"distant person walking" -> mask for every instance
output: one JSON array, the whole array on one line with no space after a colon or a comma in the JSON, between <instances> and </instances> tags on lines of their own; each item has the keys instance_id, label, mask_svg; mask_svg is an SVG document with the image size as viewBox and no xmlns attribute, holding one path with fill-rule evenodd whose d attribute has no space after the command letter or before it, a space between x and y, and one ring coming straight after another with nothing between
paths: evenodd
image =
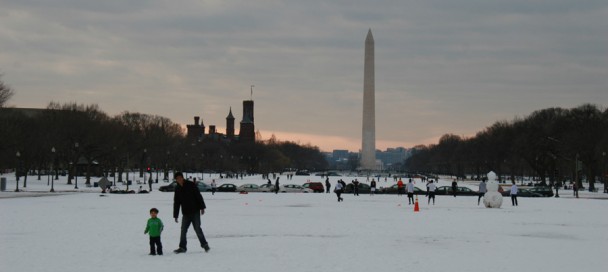
<instances>
[{"instance_id":1,"label":"distant person walking","mask_svg":"<svg viewBox=\"0 0 608 272\"><path fill-rule=\"evenodd\" d=\"M433 206L435 203L435 194L436 186L431 179L427 185L428 193L428 203L426 204L430 204L432 198L433 202Z\"/></svg>"},{"instance_id":2,"label":"distant person walking","mask_svg":"<svg viewBox=\"0 0 608 272\"><path fill-rule=\"evenodd\" d=\"M453 196L456 197L458 189L458 187L456 179L454 179L451 185L452 185L452 188Z\"/></svg>"},{"instance_id":3,"label":"distant person walking","mask_svg":"<svg viewBox=\"0 0 608 272\"><path fill-rule=\"evenodd\" d=\"M343 201L343 198L341 196L343 190L343 186L342 182L338 181L336 184L334 191L335 192L339 202Z\"/></svg>"},{"instance_id":4,"label":"distant person walking","mask_svg":"<svg viewBox=\"0 0 608 272\"><path fill-rule=\"evenodd\" d=\"M338 179L338 184L339 182L342 186L342 194L345 190L346 188L346 184L341 178L339 181Z\"/></svg>"},{"instance_id":5,"label":"distant person walking","mask_svg":"<svg viewBox=\"0 0 608 272\"><path fill-rule=\"evenodd\" d=\"M518 188L514 181L512 181L512 185L510 190L510 194L512 202L512 206L518 206L517 197L518 192Z\"/></svg>"},{"instance_id":6,"label":"distant person walking","mask_svg":"<svg viewBox=\"0 0 608 272\"><path fill-rule=\"evenodd\" d=\"M413 184L411 179L409 179L409 181L407 185L406 186L408 201L408 205L415 204L414 201L414 184Z\"/></svg>"},{"instance_id":7,"label":"distant person walking","mask_svg":"<svg viewBox=\"0 0 608 272\"><path fill-rule=\"evenodd\" d=\"M359 196L359 183L357 179L356 179L352 182L353 186L353 191L355 196Z\"/></svg>"},{"instance_id":8,"label":"distant person walking","mask_svg":"<svg viewBox=\"0 0 608 272\"><path fill-rule=\"evenodd\" d=\"M327 177L325 181L326 193L330 193L330 189L331 185L329 181L329 177Z\"/></svg>"},{"instance_id":9,"label":"distant person walking","mask_svg":"<svg viewBox=\"0 0 608 272\"><path fill-rule=\"evenodd\" d=\"M484 180L483 178L479 185L478 196L478 205L480 204L480 200L484 197L486 192L487 192L487 186L485 182L485 178Z\"/></svg>"},{"instance_id":10,"label":"distant person walking","mask_svg":"<svg viewBox=\"0 0 608 272\"><path fill-rule=\"evenodd\" d=\"M163 250L161 240L161 234L163 230L164 226L161 220L157 216L159 211L155 208L150 209L150 214L151 218L148 219L144 234L149 234L149 239L150 251L149 255L163 255Z\"/></svg>"},{"instance_id":11,"label":"distant person walking","mask_svg":"<svg viewBox=\"0 0 608 272\"><path fill-rule=\"evenodd\" d=\"M576 196L574 197L579 198L578 189L578 185L576 181L573 184L572 189L573 187L573 196Z\"/></svg>"},{"instance_id":12,"label":"distant person walking","mask_svg":"<svg viewBox=\"0 0 608 272\"><path fill-rule=\"evenodd\" d=\"M275 194L278 194L279 190L280 192L280 187L279 178L281 177L277 177L276 179L275 186Z\"/></svg>"},{"instance_id":13,"label":"distant person walking","mask_svg":"<svg viewBox=\"0 0 608 272\"><path fill-rule=\"evenodd\" d=\"M398 191L398 196L399 196L403 195L404 191L404 185L402 180L400 178L397 183Z\"/></svg>"},{"instance_id":14,"label":"distant person walking","mask_svg":"<svg viewBox=\"0 0 608 272\"><path fill-rule=\"evenodd\" d=\"M217 189L217 185L215 179L213 179L211 183L211 191L213 196L214 194L215 193Z\"/></svg>"},{"instance_id":15,"label":"distant person walking","mask_svg":"<svg viewBox=\"0 0 608 272\"><path fill-rule=\"evenodd\" d=\"M374 195L376 190L376 182L373 178L370 184L370 195Z\"/></svg>"},{"instance_id":16,"label":"distant person walking","mask_svg":"<svg viewBox=\"0 0 608 272\"><path fill-rule=\"evenodd\" d=\"M203 232L201 228L201 217L205 212L206 206L203 198L197 187L194 183L184 179L182 172L177 172L174 174L177 184L174 195L173 214L176 223L178 223L178 217L181 206L182 215L182 219L180 239L179 248L173 251L176 253L183 253L187 251L187 233L189 226L190 228L191 223L202 247L207 253L210 249Z\"/></svg>"}]
</instances>

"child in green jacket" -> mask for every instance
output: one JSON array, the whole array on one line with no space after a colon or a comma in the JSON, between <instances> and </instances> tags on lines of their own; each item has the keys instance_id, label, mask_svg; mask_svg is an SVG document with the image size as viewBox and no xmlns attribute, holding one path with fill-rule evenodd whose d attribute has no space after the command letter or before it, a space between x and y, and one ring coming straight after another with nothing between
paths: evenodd
<instances>
[{"instance_id":1,"label":"child in green jacket","mask_svg":"<svg viewBox=\"0 0 608 272\"><path fill-rule=\"evenodd\" d=\"M149 255L163 255L161 239L161 233L164 227L162 222L157 216L159 210L153 207L150 211L151 218L147 220L147 225L145 229L144 234L149 233L150 242L150 251ZM155 248L156 245L156 250Z\"/></svg>"}]
</instances>

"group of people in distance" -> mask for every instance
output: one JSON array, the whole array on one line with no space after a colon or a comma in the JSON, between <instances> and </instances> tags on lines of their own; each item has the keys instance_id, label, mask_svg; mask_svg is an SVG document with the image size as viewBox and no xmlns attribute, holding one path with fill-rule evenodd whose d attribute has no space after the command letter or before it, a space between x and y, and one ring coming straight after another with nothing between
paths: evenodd
<instances>
[{"instance_id":1,"label":"group of people in distance","mask_svg":"<svg viewBox=\"0 0 608 272\"><path fill-rule=\"evenodd\" d=\"M400 196L407 192L408 201L408 205L415 204L414 195L414 185L410 177L408 184L404 184L400 178L397 182L397 187L398 189L397 194ZM427 190L426 194L427 198L427 204L431 206L431 200L433 205L435 205L435 198L437 186L435 182L432 179L427 182L426 186ZM346 187L345 181L339 180L336 184L334 191L336 194L339 202L343 201L341 195L344 191ZM518 206L517 198L518 188L513 180L510 190L510 195L513 206ZM485 179L479 183L478 198L478 205L480 205L481 200L487 191L487 187ZM370 195L374 195L376 190L376 182L373 178L370 183ZM458 190L458 186L455 179L451 184L453 196L456 197ZM353 194L358 196L358 187L359 183L356 179L352 181L353 187ZM325 182L326 189L326 193L330 193L330 185L329 178L327 178Z\"/></svg>"}]
</instances>

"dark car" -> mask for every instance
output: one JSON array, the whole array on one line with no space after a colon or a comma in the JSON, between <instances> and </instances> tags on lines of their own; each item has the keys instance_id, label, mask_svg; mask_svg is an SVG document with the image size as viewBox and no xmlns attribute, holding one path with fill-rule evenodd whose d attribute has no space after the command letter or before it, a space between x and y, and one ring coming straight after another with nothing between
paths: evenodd
<instances>
[{"instance_id":1,"label":"dark car","mask_svg":"<svg viewBox=\"0 0 608 272\"><path fill-rule=\"evenodd\" d=\"M313 190L313 192L318 193L323 193L324 191L324 187L322 183L320 182L308 182L304 184L303 183L302 187L307 188Z\"/></svg>"},{"instance_id":2,"label":"dark car","mask_svg":"<svg viewBox=\"0 0 608 272\"><path fill-rule=\"evenodd\" d=\"M539 193L534 192L530 190L532 188L520 188L522 189L518 189L518 196L521 197L543 197L543 195Z\"/></svg>"},{"instance_id":3,"label":"dark car","mask_svg":"<svg viewBox=\"0 0 608 272\"><path fill-rule=\"evenodd\" d=\"M477 196L478 192L466 187L462 187L458 186L456 195L465 196ZM435 194L438 195L453 195L453 191L451 186L441 186L436 189Z\"/></svg>"},{"instance_id":4,"label":"dark car","mask_svg":"<svg viewBox=\"0 0 608 272\"><path fill-rule=\"evenodd\" d=\"M163 192L171 192L175 191L175 188L177 185L176 181L171 183L167 185L161 186L157 189L160 191Z\"/></svg>"},{"instance_id":5,"label":"dark car","mask_svg":"<svg viewBox=\"0 0 608 272\"><path fill-rule=\"evenodd\" d=\"M543 195L539 193L535 192L531 190L533 188L518 188L518 191L517 196L520 197L543 197ZM503 192L502 190L501 195L506 197L510 196L510 188L509 190L503 189Z\"/></svg>"},{"instance_id":6,"label":"dark car","mask_svg":"<svg viewBox=\"0 0 608 272\"><path fill-rule=\"evenodd\" d=\"M218 187L217 186L217 191L220 192L236 192L237 190L237 186L233 184L230 184L226 183L228 184L223 184Z\"/></svg>"},{"instance_id":7,"label":"dark car","mask_svg":"<svg viewBox=\"0 0 608 272\"><path fill-rule=\"evenodd\" d=\"M544 197L553 197L554 195L554 193L551 187L545 186L537 186L539 187L526 188L530 191L534 193L537 193Z\"/></svg>"},{"instance_id":8,"label":"dark car","mask_svg":"<svg viewBox=\"0 0 608 272\"><path fill-rule=\"evenodd\" d=\"M309 176L310 174L311 173L307 170L300 170L296 171L295 175L298 176Z\"/></svg>"},{"instance_id":9,"label":"dark car","mask_svg":"<svg viewBox=\"0 0 608 272\"><path fill-rule=\"evenodd\" d=\"M369 194L371 190L371 189L370 185L363 183L359 183L358 188L358 192L362 194ZM344 188L344 193L354 193L354 186L352 183L348 183L350 184L347 184L345 190ZM380 193L377 189L376 192L376 193Z\"/></svg>"},{"instance_id":10,"label":"dark car","mask_svg":"<svg viewBox=\"0 0 608 272\"><path fill-rule=\"evenodd\" d=\"M399 185L395 184L394 185L380 189L380 192L384 194L397 194L398 192L398 186ZM426 194L426 192L419 188L414 186L414 194L417 195L422 195ZM407 191L405 184L403 188L404 194L407 194L406 189Z\"/></svg>"},{"instance_id":11,"label":"dark car","mask_svg":"<svg viewBox=\"0 0 608 272\"><path fill-rule=\"evenodd\" d=\"M160 187L159 188L158 190L164 192L174 192L177 185L176 181L171 183ZM211 187L205 183L201 182L196 182L197 188L198 188L200 192L204 192L211 191Z\"/></svg>"}]
</instances>

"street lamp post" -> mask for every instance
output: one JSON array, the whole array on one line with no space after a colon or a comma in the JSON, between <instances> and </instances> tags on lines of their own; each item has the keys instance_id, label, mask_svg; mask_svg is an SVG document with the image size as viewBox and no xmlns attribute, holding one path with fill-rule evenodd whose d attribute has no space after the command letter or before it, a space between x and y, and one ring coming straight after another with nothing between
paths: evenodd
<instances>
[{"instance_id":1,"label":"street lamp post","mask_svg":"<svg viewBox=\"0 0 608 272\"><path fill-rule=\"evenodd\" d=\"M49 172L52 172L54 167L55 155L56 150L53 146L51 150L52 154L51 171ZM54 178L51 178L51 187L50 192L55 192L54 187ZM53 174L51 173L50 173L51 175Z\"/></svg>"},{"instance_id":2,"label":"street lamp post","mask_svg":"<svg viewBox=\"0 0 608 272\"><path fill-rule=\"evenodd\" d=\"M73 145L75 146L76 154L76 158L74 164L74 169L75 185L74 189L78 189L77 183L78 169L78 162L79 158L78 153L79 143L77 142Z\"/></svg>"},{"instance_id":3,"label":"street lamp post","mask_svg":"<svg viewBox=\"0 0 608 272\"><path fill-rule=\"evenodd\" d=\"M170 152L168 149L166 153L167 154L165 166L164 177L163 181L168 181L169 167Z\"/></svg>"},{"instance_id":4,"label":"street lamp post","mask_svg":"<svg viewBox=\"0 0 608 272\"><path fill-rule=\"evenodd\" d=\"M189 164L188 153L185 153L185 160L183 169L184 173L183 171L184 175L188 176L187 175L187 168Z\"/></svg>"},{"instance_id":5,"label":"street lamp post","mask_svg":"<svg viewBox=\"0 0 608 272\"><path fill-rule=\"evenodd\" d=\"M113 146L112 159L112 171L113 181L112 186L116 186L116 176L117 172L116 161L116 146Z\"/></svg>"},{"instance_id":6,"label":"street lamp post","mask_svg":"<svg viewBox=\"0 0 608 272\"><path fill-rule=\"evenodd\" d=\"M204 180L204 164L205 166L204 160L205 156L203 152L201 155L201 180Z\"/></svg>"},{"instance_id":7,"label":"street lamp post","mask_svg":"<svg viewBox=\"0 0 608 272\"><path fill-rule=\"evenodd\" d=\"M577 152L575 159L575 163L574 167L575 173L575 183L577 190L576 188L575 195L577 199L578 197L578 192L581 188L582 183L579 184L579 173L578 175L579 167L579 155Z\"/></svg>"},{"instance_id":8,"label":"street lamp post","mask_svg":"<svg viewBox=\"0 0 608 272\"><path fill-rule=\"evenodd\" d=\"M608 193L608 183L606 179L606 160L605 162L606 151L602 152L602 170L601 177L603 182L604 188L604 193Z\"/></svg>"},{"instance_id":9,"label":"street lamp post","mask_svg":"<svg viewBox=\"0 0 608 272\"><path fill-rule=\"evenodd\" d=\"M127 186L126 187L126 191L130 190L129 189L129 185L131 181L130 180L130 174L131 170L129 166L130 166L129 161L129 153L127 153L126 164L126 166L128 169L126 176L126 182Z\"/></svg>"},{"instance_id":10,"label":"street lamp post","mask_svg":"<svg viewBox=\"0 0 608 272\"><path fill-rule=\"evenodd\" d=\"M141 160L140 169L140 177L144 178L143 179L143 183L146 184L146 179L145 174L143 169L145 163L146 153L147 155L147 150L145 147L143 150L143 155Z\"/></svg>"},{"instance_id":11,"label":"street lamp post","mask_svg":"<svg viewBox=\"0 0 608 272\"><path fill-rule=\"evenodd\" d=\"M556 171L558 170L554 170L554 177L555 175L554 181L555 193L555 197L557 198L561 197L559 195L559 190L560 184L557 179L559 178Z\"/></svg>"},{"instance_id":12,"label":"street lamp post","mask_svg":"<svg viewBox=\"0 0 608 272\"><path fill-rule=\"evenodd\" d=\"M220 162L219 160L220 165L219 167L220 177L222 177L223 167L223 155L218 156L220 157Z\"/></svg>"},{"instance_id":13,"label":"street lamp post","mask_svg":"<svg viewBox=\"0 0 608 272\"><path fill-rule=\"evenodd\" d=\"M49 186L50 185L51 173L52 166L49 166L47 170L49 171L47 174L47 186Z\"/></svg>"},{"instance_id":14,"label":"street lamp post","mask_svg":"<svg viewBox=\"0 0 608 272\"><path fill-rule=\"evenodd\" d=\"M21 155L19 151L17 151L16 154L17 164L15 168L16 182L16 187L15 192L19 192L18 186L19 182L19 175L20 157Z\"/></svg>"}]
</instances>

